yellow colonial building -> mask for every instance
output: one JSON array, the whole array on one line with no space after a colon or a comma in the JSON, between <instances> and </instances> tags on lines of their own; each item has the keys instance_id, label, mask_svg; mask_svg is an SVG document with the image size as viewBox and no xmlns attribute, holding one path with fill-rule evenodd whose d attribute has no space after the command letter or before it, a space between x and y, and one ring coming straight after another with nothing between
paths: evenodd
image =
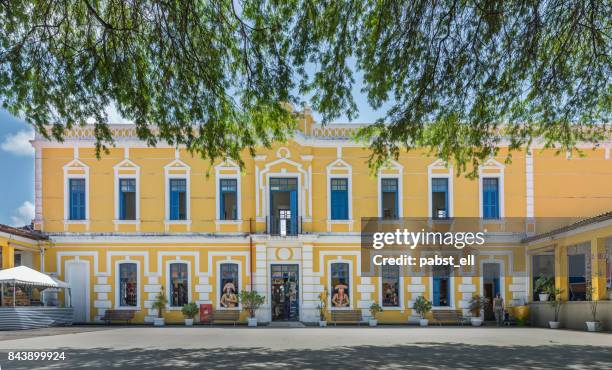
<instances>
[{"instance_id":1,"label":"yellow colonial building","mask_svg":"<svg viewBox=\"0 0 612 370\"><path fill-rule=\"evenodd\" d=\"M541 275L554 275L567 300L584 300L587 285L597 287L596 299L606 299L611 284L612 218L608 216L543 232L537 221L550 218L587 219L612 210L612 143L581 147L582 153L559 153L534 144L529 151L514 152L510 163L505 163L506 148L480 168L477 180L458 175L446 163L426 155L426 151L410 151L374 174L367 165L368 148L349 139L358 125L344 124L318 125L306 110L291 141L258 150L254 158L245 153L243 169L230 160L210 164L182 149L162 145L152 148L138 140L133 125L113 125L111 129L117 145L100 159L96 159L92 127L74 128L61 144L38 137L31 143L35 149L35 229L42 233L15 238L0 229L3 268L23 263L70 283L76 322L98 322L107 310L137 310L135 322L150 322L157 315L151 304L163 285L168 294L167 322L182 322L181 307L188 302L211 305L215 310L240 310L234 294L243 290L255 290L267 298L257 315L260 322L287 321L317 322L320 293L326 290L329 310L361 309L368 318L370 305L377 301L385 311L378 316L380 323L405 323L415 316L411 304L421 294L433 302L434 310L465 309L473 294L491 297L499 292L507 306L520 306L534 300L534 280ZM364 276L361 271L361 217L378 217L386 219L421 218L434 222L476 217L488 231L485 246L479 247L472 277L451 270L432 277L410 276L399 267L385 268L379 276ZM504 220L518 220L510 228Z\"/></svg>"}]
</instances>

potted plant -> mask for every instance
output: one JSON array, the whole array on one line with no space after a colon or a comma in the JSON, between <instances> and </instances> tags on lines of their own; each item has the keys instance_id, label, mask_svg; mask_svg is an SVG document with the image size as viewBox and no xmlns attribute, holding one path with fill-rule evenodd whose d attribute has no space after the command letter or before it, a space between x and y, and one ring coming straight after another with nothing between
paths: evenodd
<instances>
[{"instance_id":1,"label":"potted plant","mask_svg":"<svg viewBox=\"0 0 612 370\"><path fill-rule=\"evenodd\" d=\"M248 327L257 327L257 319L255 315L256 310L265 302L265 297L259 294L255 291L249 291L243 290L239 295L239 299L242 305L242 308L247 311L248 315Z\"/></svg>"},{"instance_id":2,"label":"potted plant","mask_svg":"<svg viewBox=\"0 0 612 370\"><path fill-rule=\"evenodd\" d=\"M322 327L326 327L327 325L326 317L327 305L327 290L325 287L323 291L318 296L320 303L317 308L318 308L319 314L319 326Z\"/></svg>"},{"instance_id":3,"label":"potted plant","mask_svg":"<svg viewBox=\"0 0 612 370\"><path fill-rule=\"evenodd\" d=\"M369 320L369 326L373 327L377 326L377 322L376 315L381 312L383 312L383 311L382 307L375 302L370 306L369 310L371 315L371 317Z\"/></svg>"},{"instance_id":4,"label":"potted plant","mask_svg":"<svg viewBox=\"0 0 612 370\"><path fill-rule=\"evenodd\" d=\"M554 277L542 275L536 280L534 290L539 296L539 300L543 302L548 301L550 294L554 289Z\"/></svg>"},{"instance_id":5,"label":"potted plant","mask_svg":"<svg viewBox=\"0 0 612 370\"><path fill-rule=\"evenodd\" d=\"M470 319L472 326L481 326L483 321L481 317L481 311L485 308L488 303L488 299L484 297L477 295L473 295L469 303L469 309L472 315Z\"/></svg>"},{"instance_id":6,"label":"potted plant","mask_svg":"<svg viewBox=\"0 0 612 370\"><path fill-rule=\"evenodd\" d=\"M159 291L152 305L152 309L157 309L158 317L154 319L154 326L164 326L165 324L163 313L164 309L165 309L168 302L166 294L163 286L161 286L160 293Z\"/></svg>"},{"instance_id":7,"label":"potted plant","mask_svg":"<svg viewBox=\"0 0 612 370\"><path fill-rule=\"evenodd\" d=\"M560 326L559 315L561 306L563 302L561 298L561 295L564 291L558 288L554 290L554 294L553 298L549 303L553 309L554 313L554 321L549 321L549 327L552 329L558 329Z\"/></svg>"},{"instance_id":8,"label":"potted plant","mask_svg":"<svg viewBox=\"0 0 612 370\"><path fill-rule=\"evenodd\" d=\"M586 294L586 298L590 307L592 321L586 321L587 331L594 332L599 330L599 322L597 319L597 310L598 300L595 300L594 297L596 293L596 289L592 285L587 283Z\"/></svg>"},{"instance_id":9,"label":"potted plant","mask_svg":"<svg viewBox=\"0 0 612 370\"><path fill-rule=\"evenodd\" d=\"M186 304L182 307L181 311L185 318L185 325L188 326L193 326L194 317L196 317L197 316L199 312L199 308L197 304L193 302Z\"/></svg>"},{"instance_id":10,"label":"potted plant","mask_svg":"<svg viewBox=\"0 0 612 370\"><path fill-rule=\"evenodd\" d=\"M425 317L426 314L431 311L432 305L432 303L422 296L419 296L414 303L413 308L420 316L419 325L423 327L429 326L428 325L428 321Z\"/></svg>"}]
</instances>

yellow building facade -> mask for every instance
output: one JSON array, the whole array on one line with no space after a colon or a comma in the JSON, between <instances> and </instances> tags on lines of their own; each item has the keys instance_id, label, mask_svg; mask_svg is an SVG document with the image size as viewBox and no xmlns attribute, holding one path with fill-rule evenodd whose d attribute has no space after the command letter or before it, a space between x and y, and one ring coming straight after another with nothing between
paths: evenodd
<instances>
[{"instance_id":1,"label":"yellow building facade","mask_svg":"<svg viewBox=\"0 0 612 370\"><path fill-rule=\"evenodd\" d=\"M243 169L230 160L213 163L194 157L185 150L162 145L152 148L138 140L133 125L111 126L117 146L96 159L92 127L75 128L61 144L38 137L32 142L35 149L35 227L49 238L30 242L1 239L4 268L12 266L16 252L35 268L70 283L76 322L98 322L107 309L137 310L135 322L151 322L157 313L150 306L163 286L170 297L165 321L182 322L181 307L186 301L212 305L213 309L241 309L231 298L241 290L255 290L267 298L256 317L263 322L279 320L318 321L319 294L327 289L329 310L360 309L366 318L371 304L377 301L385 311L378 316L380 322L406 323L414 317L412 303L421 294L434 302L434 309L466 309L473 294L489 296L498 291L508 305L523 305L533 299L534 259L541 263L539 255L552 255L553 273L568 295L567 266L568 248L588 241L595 252L587 280L599 286L598 298L605 298L609 288L609 268L612 228L602 227L561 243L526 239L535 234L528 221L551 217L587 218L612 210L612 162L609 142L599 147L585 146L582 153L556 154L554 150L533 146L530 151L513 152L512 162L505 162L506 148L481 166L479 179L469 179L422 151L409 151L374 174L367 165L368 148L349 139L357 125L319 125L305 112L291 141L258 150L255 158L245 153ZM411 276L394 271L384 276L364 276L361 272L361 217L448 219L481 218L491 231L486 244L479 249L472 277L451 273L442 282L430 277ZM502 219L526 220L523 229L504 230ZM484 269L494 272L485 278Z\"/></svg>"}]
</instances>

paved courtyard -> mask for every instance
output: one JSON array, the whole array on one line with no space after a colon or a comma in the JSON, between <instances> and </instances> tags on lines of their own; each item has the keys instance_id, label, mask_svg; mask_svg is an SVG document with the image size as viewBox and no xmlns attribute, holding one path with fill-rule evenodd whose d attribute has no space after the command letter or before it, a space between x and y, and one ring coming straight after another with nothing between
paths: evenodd
<instances>
[{"instance_id":1,"label":"paved courtyard","mask_svg":"<svg viewBox=\"0 0 612 370\"><path fill-rule=\"evenodd\" d=\"M100 369L111 368L168 369L173 368L194 369L199 368L246 369L264 368L273 369L289 368L312 369L332 368L387 369L421 368L425 369L454 368L472 369L479 368L506 369L543 368L558 369L612 369L612 334L530 328L390 327L285 328L207 327L173 327L157 328L141 326L123 327L95 327L91 326L11 332L0 332L0 364L2 370L34 368L49 369L86 368ZM8 351L60 351L65 353L66 361L7 361Z\"/></svg>"}]
</instances>

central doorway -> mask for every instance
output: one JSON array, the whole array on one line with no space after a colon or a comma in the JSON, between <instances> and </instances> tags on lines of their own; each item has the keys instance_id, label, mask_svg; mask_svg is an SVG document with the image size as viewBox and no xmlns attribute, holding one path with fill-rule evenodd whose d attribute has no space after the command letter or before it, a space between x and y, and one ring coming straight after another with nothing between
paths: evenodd
<instances>
[{"instance_id":1,"label":"central doorway","mask_svg":"<svg viewBox=\"0 0 612 370\"><path fill-rule=\"evenodd\" d=\"M272 298L271 303L272 317L272 321L299 321L299 268L297 264L273 264L271 267L271 276Z\"/></svg>"}]
</instances>

